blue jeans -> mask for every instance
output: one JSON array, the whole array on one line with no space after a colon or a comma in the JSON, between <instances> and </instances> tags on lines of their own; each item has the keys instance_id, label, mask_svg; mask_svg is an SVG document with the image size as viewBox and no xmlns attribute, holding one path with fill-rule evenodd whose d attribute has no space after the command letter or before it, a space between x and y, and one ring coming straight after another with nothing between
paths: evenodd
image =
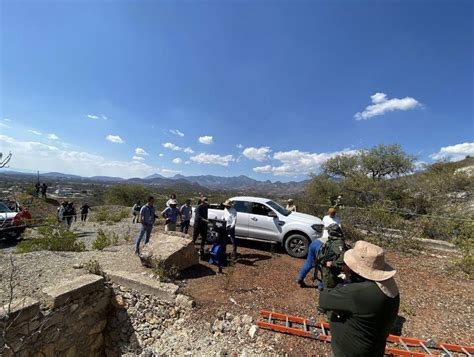
<instances>
[{"instance_id":1,"label":"blue jeans","mask_svg":"<svg viewBox=\"0 0 474 357\"><path fill-rule=\"evenodd\" d=\"M140 232L138 237L136 241L136 252L139 253L140 249L140 244L144 236L145 236L145 244L147 244L149 242L151 234L153 227L153 225L151 224L144 225L142 224Z\"/></svg>"},{"instance_id":2,"label":"blue jeans","mask_svg":"<svg viewBox=\"0 0 474 357\"><path fill-rule=\"evenodd\" d=\"M308 273L312 268L315 268L315 260L316 256L322 245L322 243L320 240L316 239L317 240L313 240L309 247L308 254L305 262L299 273L298 280L299 281L303 281Z\"/></svg>"},{"instance_id":3,"label":"blue jeans","mask_svg":"<svg viewBox=\"0 0 474 357\"><path fill-rule=\"evenodd\" d=\"M188 232L188 231L190 224L190 220L185 220L181 222L180 231L187 234Z\"/></svg>"}]
</instances>

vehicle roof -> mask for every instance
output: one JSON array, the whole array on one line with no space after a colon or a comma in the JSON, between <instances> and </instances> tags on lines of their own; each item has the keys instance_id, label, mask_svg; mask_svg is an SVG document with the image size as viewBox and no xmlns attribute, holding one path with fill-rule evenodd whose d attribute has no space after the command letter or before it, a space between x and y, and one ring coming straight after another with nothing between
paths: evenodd
<instances>
[{"instance_id":1,"label":"vehicle roof","mask_svg":"<svg viewBox=\"0 0 474 357\"><path fill-rule=\"evenodd\" d=\"M229 200L234 201L247 201L261 203L265 203L269 201L271 201L271 199L259 197L245 196L236 196L238 197L233 197Z\"/></svg>"}]
</instances>

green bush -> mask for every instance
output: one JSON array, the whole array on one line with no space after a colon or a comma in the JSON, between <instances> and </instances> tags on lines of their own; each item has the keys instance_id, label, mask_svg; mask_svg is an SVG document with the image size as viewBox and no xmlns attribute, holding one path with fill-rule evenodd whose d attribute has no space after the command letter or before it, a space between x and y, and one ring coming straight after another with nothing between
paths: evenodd
<instances>
[{"instance_id":1,"label":"green bush","mask_svg":"<svg viewBox=\"0 0 474 357\"><path fill-rule=\"evenodd\" d=\"M159 277L161 282L170 282L176 280L179 275L179 270L174 266L169 267L165 264L163 260L159 259L155 259L153 263L153 270L152 268L153 273Z\"/></svg>"},{"instance_id":2,"label":"green bush","mask_svg":"<svg viewBox=\"0 0 474 357\"><path fill-rule=\"evenodd\" d=\"M100 264L97 260L91 259L84 265L84 268L90 273L96 275L103 276L105 279L106 275L104 271Z\"/></svg>"},{"instance_id":3,"label":"green bush","mask_svg":"<svg viewBox=\"0 0 474 357\"><path fill-rule=\"evenodd\" d=\"M474 279L474 259L473 255L474 249L474 223L465 221L458 225L457 229L455 231L455 236L453 240L454 244L457 246L461 253L461 257L454 259L454 264L462 271L468 275L470 279Z\"/></svg>"},{"instance_id":4,"label":"green bush","mask_svg":"<svg viewBox=\"0 0 474 357\"><path fill-rule=\"evenodd\" d=\"M140 185L129 185L121 184L119 185L115 185L109 188L105 193L105 200L107 204L111 205L132 206L136 201L140 201L144 204L151 192L145 187Z\"/></svg>"},{"instance_id":5,"label":"green bush","mask_svg":"<svg viewBox=\"0 0 474 357\"><path fill-rule=\"evenodd\" d=\"M102 222L117 223L121 221L121 220L130 216L129 211L126 209L119 208L113 207L102 207L97 210L94 215L94 220L98 222Z\"/></svg>"},{"instance_id":6,"label":"green bush","mask_svg":"<svg viewBox=\"0 0 474 357\"><path fill-rule=\"evenodd\" d=\"M99 229L97 234L97 238L93 241L92 246L93 250L102 250L107 247L117 245L118 241L118 235L114 232L107 234L101 229Z\"/></svg>"},{"instance_id":7,"label":"green bush","mask_svg":"<svg viewBox=\"0 0 474 357\"><path fill-rule=\"evenodd\" d=\"M21 241L16 248L17 253L22 253L45 250L52 251L71 251L80 252L85 250L85 246L83 242L79 241L76 234L66 229L66 228L63 224L59 224L54 216L50 216L46 221L44 225L38 228L39 238Z\"/></svg>"}]
</instances>

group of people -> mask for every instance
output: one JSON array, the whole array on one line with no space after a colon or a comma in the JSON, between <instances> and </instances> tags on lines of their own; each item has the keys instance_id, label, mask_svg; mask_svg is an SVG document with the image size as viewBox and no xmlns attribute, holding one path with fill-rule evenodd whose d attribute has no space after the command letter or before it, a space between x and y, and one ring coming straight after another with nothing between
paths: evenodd
<instances>
[{"instance_id":1,"label":"group of people","mask_svg":"<svg viewBox=\"0 0 474 357\"><path fill-rule=\"evenodd\" d=\"M166 203L166 208L160 213L161 217L165 219L165 231L176 231L178 219L180 219L180 232L187 234L188 232L193 212L190 199L187 199L183 205L179 208L177 199L174 193ZM138 256L140 253L140 247L144 238L144 245L149 242L151 234L155 221L159 217L156 213L154 203L155 201L153 196L149 196L147 203L142 207L138 201L133 208L133 223L137 222L141 223L141 227L140 232L136 241L135 252ZM208 198L203 196L199 200L196 208L194 212L195 217L192 237L194 244L200 238L199 256L204 257L204 248L207 238L209 220L208 217ZM224 214L223 219L226 223L226 237L232 245L232 257L237 258L237 244L235 236L235 230L237 215L237 211L234 209L231 200L224 201Z\"/></svg>"},{"instance_id":2,"label":"group of people","mask_svg":"<svg viewBox=\"0 0 474 357\"><path fill-rule=\"evenodd\" d=\"M40 196L45 199L47 198L47 188L48 188L47 184L43 182L41 185L38 181L35 185L35 193L36 197L40 197Z\"/></svg>"},{"instance_id":3,"label":"group of people","mask_svg":"<svg viewBox=\"0 0 474 357\"><path fill-rule=\"evenodd\" d=\"M396 271L386 263L383 249L366 241L357 241L352 249L346 242L340 221L337 216L335 208L330 208L327 214L323 219L324 227L323 236L310 244L308 256L297 278L297 283L302 287L306 287L304 280L311 269L315 269L315 278L319 270L321 277L318 286L320 291L318 311L328 314L332 338L331 343L333 356L383 356L385 351L386 339L395 323L398 313L400 301L398 288L394 278Z\"/></svg>"},{"instance_id":4,"label":"group of people","mask_svg":"<svg viewBox=\"0 0 474 357\"><path fill-rule=\"evenodd\" d=\"M57 209L57 216L58 222L65 225L69 230L71 227L73 222L77 221L77 212L75 207L74 202L63 201ZM86 221L89 213L93 209L85 202L79 209L81 216L81 221Z\"/></svg>"}]
</instances>

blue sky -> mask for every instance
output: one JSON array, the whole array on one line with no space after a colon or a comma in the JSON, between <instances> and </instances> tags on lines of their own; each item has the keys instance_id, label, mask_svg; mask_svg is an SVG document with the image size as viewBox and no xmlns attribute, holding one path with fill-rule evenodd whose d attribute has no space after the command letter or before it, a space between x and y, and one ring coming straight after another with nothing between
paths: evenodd
<instances>
[{"instance_id":1,"label":"blue sky","mask_svg":"<svg viewBox=\"0 0 474 357\"><path fill-rule=\"evenodd\" d=\"M179 172L186 175L207 174L230 176L243 174L259 179L283 180L304 179L308 172L317 171L320 164L333 155L381 144L399 143L408 152L427 163L440 158L455 160L474 153L473 66L474 10L472 1L97 1L7 1L1 1L1 40L0 151L13 151L11 167L17 169L67 172L89 176L98 175L141 177L156 172L169 176Z\"/></svg>"}]
</instances>

